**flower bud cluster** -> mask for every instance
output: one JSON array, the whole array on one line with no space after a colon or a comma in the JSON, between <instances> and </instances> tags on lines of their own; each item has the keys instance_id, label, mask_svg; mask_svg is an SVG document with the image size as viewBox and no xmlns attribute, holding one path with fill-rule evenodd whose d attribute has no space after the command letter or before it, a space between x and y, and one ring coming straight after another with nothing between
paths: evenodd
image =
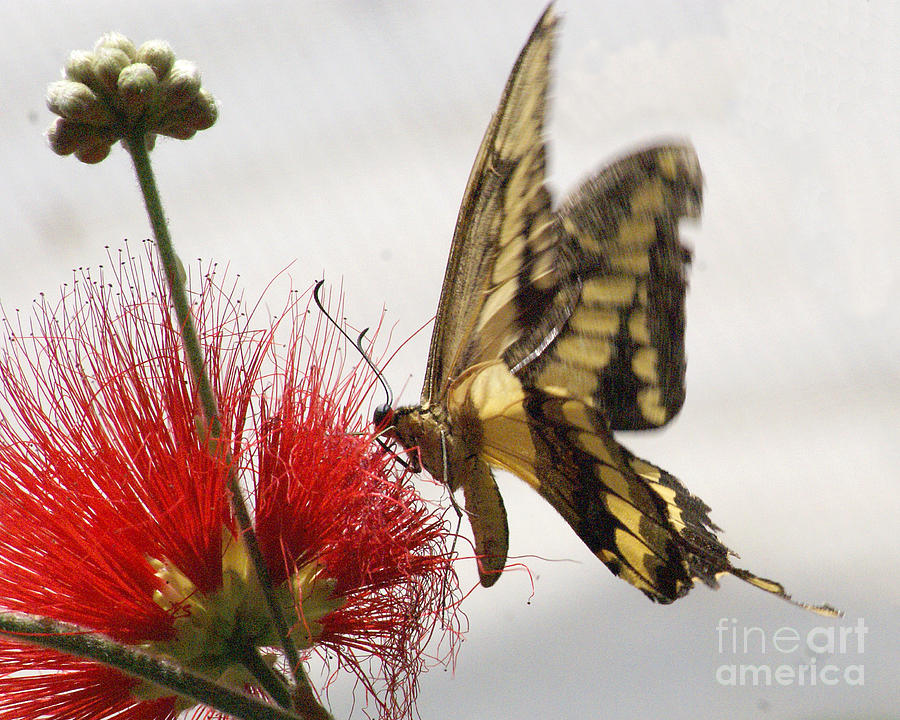
<instances>
[{"instance_id":1,"label":"flower bud cluster","mask_svg":"<svg viewBox=\"0 0 900 720\"><path fill-rule=\"evenodd\" d=\"M144 42L139 48L120 33L108 33L96 43L93 51L74 51L64 69L65 79L53 83L48 87L47 102L50 110L60 116L47 132L51 147L59 155L75 154L82 162L97 163L104 159L115 142L142 135L148 147L152 147L156 133L186 140L198 131L209 128L217 119L217 107L211 94L202 87L199 72L193 63L177 59L169 45L160 40Z\"/></svg>"}]
</instances>

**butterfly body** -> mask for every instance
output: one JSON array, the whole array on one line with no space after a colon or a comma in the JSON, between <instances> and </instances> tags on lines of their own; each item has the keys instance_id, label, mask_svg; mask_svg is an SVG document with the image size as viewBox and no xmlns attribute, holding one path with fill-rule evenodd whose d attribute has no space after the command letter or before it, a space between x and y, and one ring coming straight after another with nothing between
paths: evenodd
<instances>
[{"instance_id":1,"label":"butterfly body","mask_svg":"<svg viewBox=\"0 0 900 720\"><path fill-rule=\"evenodd\" d=\"M633 455L616 441L613 431L656 428L670 421L684 401L684 303L689 252L679 240L679 220L700 216L702 179L696 153L688 143L670 142L644 147L605 166L555 208L545 182L544 116L556 19L550 5L537 24L517 60L484 137L467 184L453 238L419 405L376 411L375 423L410 452L414 469L419 463L453 492L462 489L483 586L494 584L505 566L508 547L507 514L491 468L502 468L522 478L553 506L594 554L613 572L658 602L669 603L687 593L697 579L715 588L717 576L727 572L786 599L782 586L733 567L708 515L709 508L666 471Z\"/></svg>"},{"instance_id":2,"label":"butterfly body","mask_svg":"<svg viewBox=\"0 0 900 720\"><path fill-rule=\"evenodd\" d=\"M508 524L503 502L489 465L484 456L483 424L471 403L465 401L448 406L441 403L402 407L392 413L392 434L405 448L416 449L411 455L414 470L419 470L418 463L437 480L446 484L452 494L461 488L464 494L467 514L475 536L475 548L482 584L487 587L495 583L504 567L508 546Z\"/></svg>"}]
</instances>

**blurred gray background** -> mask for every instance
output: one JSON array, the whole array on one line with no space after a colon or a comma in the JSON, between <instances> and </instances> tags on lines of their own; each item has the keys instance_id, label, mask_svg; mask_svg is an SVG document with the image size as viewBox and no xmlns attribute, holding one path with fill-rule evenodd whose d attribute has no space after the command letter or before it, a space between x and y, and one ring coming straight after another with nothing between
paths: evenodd
<instances>
[{"instance_id":1,"label":"blurred gray background","mask_svg":"<svg viewBox=\"0 0 900 720\"><path fill-rule=\"evenodd\" d=\"M674 473L713 507L712 516L747 568L782 581L797 598L831 602L847 611L842 621L818 619L727 577L718 593L700 588L671 607L655 606L604 568L536 495L512 476L500 478L511 521L511 550L532 572L511 571L493 590L476 590L465 604L470 627L454 672L435 670L422 678L420 708L423 719L664 718L899 718L900 598L897 479L900 456L900 254L896 237L900 223L900 10L891 0L807 2L565 2L557 4L563 16L549 129L551 183L559 194L622 149L661 136L688 136L697 147L706 178L704 222L685 231L696 251L688 305L688 400L679 418L663 432L625 436L628 447ZM106 262L104 246L143 239L149 231L126 155L119 149L98 167L55 156L46 148L43 92L73 49L90 48L100 33L116 28L137 42L164 37L182 57L196 61L222 109L218 125L188 143L161 139L153 156L181 257L213 259L241 274L248 295L256 295L285 267L296 288L323 275L346 292L348 318L359 327L376 323L383 305L399 339L431 318L437 301L454 220L471 162L516 55L544 6L543 0L412 2L87 1L0 4L0 84L0 298L7 313L69 280L72 268ZM814 665L835 667L816 682L723 685L722 665ZM405 402L417 399L430 328L405 345L387 373ZM782 627L821 639L846 627L848 645L817 655L806 646L781 653L771 638ZM349 715L345 692L331 692L338 718ZM856 627L867 627L862 649ZM476 582L470 566L463 586Z\"/></svg>"}]
</instances>

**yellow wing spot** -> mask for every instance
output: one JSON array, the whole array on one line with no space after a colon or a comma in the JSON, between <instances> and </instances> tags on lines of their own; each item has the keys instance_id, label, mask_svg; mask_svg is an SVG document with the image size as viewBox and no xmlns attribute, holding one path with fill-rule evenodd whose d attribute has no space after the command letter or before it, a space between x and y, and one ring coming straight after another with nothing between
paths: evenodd
<instances>
[{"instance_id":1,"label":"yellow wing spot","mask_svg":"<svg viewBox=\"0 0 900 720\"><path fill-rule=\"evenodd\" d=\"M525 103L516 109L516 115L521 119L518 123L510 125L504 137L498 137L495 146L499 150L498 154L504 159L515 160L523 156L532 148L539 145L539 123L538 115L544 100L540 92L526 92L520 94ZM543 78L533 76L527 79L522 78L523 86L527 83L533 83L535 87L539 88L547 84ZM536 65L536 75L546 72L545 60ZM550 54L546 52L542 56L546 57Z\"/></svg>"},{"instance_id":2,"label":"yellow wing spot","mask_svg":"<svg viewBox=\"0 0 900 720\"><path fill-rule=\"evenodd\" d=\"M674 180L679 176L681 168L681 161L684 156L683 151L677 151L667 150L659 153L656 157L656 163L659 174L667 180Z\"/></svg>"},{"instance_id":3,"label":"yellow wing spot","mask_svg":"<svg viewBox=\"0 0 900 720\"><path fill-rule=\"evenodd\" d=\"M652 483L650 488L667 503L667 512L668 518L673 524L677 525L679 530L684 529L686 526L681 509L677 506L676 499L676 493L672 488L656 483Z\"/></svg>"},{"instance_id":4,"label":"yellow wing spot","mask_svg":"<svg viewBox=\"0 0 900 720\"><path fill-rule=\"evenodd\" d=\"M641 515L634 507L615 495L606 492L603 498L604 504L612 515L626 528L635 535L640 536L640 525Z\"/></svg>"},{"instance_id":5,"label":"yellow wing spot","mask_svg":"<svg viewBox=\"0 0 900 720\"><path fill-rule=\"evenodd\" d=\"M648 481L652 490L667 503L668 507L667 513L670 520L677 525L679 530L686 526L681 509L677 506L675 490L660 483L662 474L660 469L638 458L632 458L629 462L632 469L641 477Z\"/></svg>"},{"instance_id":6,"label":"yellow wing spot","mask_svg":"<svg viewBox=\"0 0 900 720\"><path fill-rule=\"evenodd\" d=\"M515 309L511 304L496 308L494 314L487 318L482 318L479 323L480 342L482 351L485 355L500 356L513 343L519 338L519 330L515 323L516 313Z\"/></svg>"},{"instance_id":7,"label":"yellow wing spot","mask_svg":"<svg viewBox=\"0 0 900 720\"><path fill-rule=\"evenodd\" d=\"M597 380L596 373L582 368L568 366L556 360L552 359L542 370L535 384L545 391L552 391L556 389L563 389L572 396L587 397L593 394L597 387Z\"/></svg>"},{"instance_id":8,"label":"yellow wing spot","mask_svg":"<svg viewBox=\"0 0 900 720\"><path fill-rule=\"evenodd\" d=\"M533 285L540 289L548 289L556 284L556 268L554 264L554 256L550 253L543 253L538 256L531 270L530 280Z\"/></svg>"},{"instance_id":9,"label":"yellow wing spot","mask_svg":"<svg viewBox=\"0 0 900 720\"><path fill-rule=\"evenodd\" d=\"M581 448L606 465L611 465L614 461L610 454L607 445L596 435L590 432L578 432L576 437L577 441Z\"/></svg>"},{"instance_id":10,"label":"yellow wing spot","mask_svg":"<svg viewBox=\"0 0 900 720\"><path fill-rule=\"evenodd\" d=\"M640 309L635 309L630 314L628 320L628 331L633 340L640 344L646 345L650 345L650 337L647 322L647 316L645 311Z\"/></svg>"},{"instance_id":11,"label":"yellow wing spot","mask_svg":"<svg viewBox=\"0 0 900 720\"><path fill-rule=\"evenodd\" d=\"M614 254L609 258L611 267L614 269L637 275L645 275L649 273L650 269L650 261L649 254L645 252L634 252L632 253L620 253Z\"/></svg>"},{"instance_id":12,"label":"yellow wing spot","mask_svg":"<svg viewBox=\"0 0 900 720\"><path fill-rule=\"evenodd\" d=\"M616 528L614 535L615 542L618 549L635 571L639 573L646 581L652 584L653 580L647 567L655 560L653 552L641 540L620 528Z\"/></svg>"},{"instance_id":13,"label":"yellow wing spot","mask_svg":"<svg viewBox=\"0 0 900 720\"><path fill-rule=\"evenodd\" d=\"M554 354L562 362L584 368L600 370L609 364L612 354L612 347L610 342L591 339L589 343L584 335L577 335L569 334L559 339L554 349Z\"/></svg>"},{"instance_id":14,"label":"yellow wing spot","mask_svg":"<svg viewBox=\"0 0 900 720\"><path fill-rule=\"evenodd\" d=\"M535 156L538 148L532 147L521 159L517 164L506 185L504 200L505 221L503 232L499 239L500 244L504 245L522 232L525 218L529 215L528 211L536 195L542 191L541 179L536 172Z\"/></svg>"},{"instance_id":15,"label":"yellow wing spot","mask_svg":"<svg viewBox=\"0 0 900 720\"><path fill-rule=\"evenodd\" d=\"M617 230L616 238L619 243L623 245L648 245L654 241L656 237L656 226L653 217L626 217L619 224Z\"/></svg>"},{"instance_id":16,"label":"yellow wing spot","mask_svg":"<svg viewBox=\"0 0 900 720\"><path fill-rule=\"evenodd\" d=\"M608 550L604 549L599 549L595 554L601 561L606 562L616 562L618 559L615 554Z\"/></svg>"},{"instance_id":17,"label":"yellow wing spot","mask_svg":"<svg viewBox=\"0 0 900 720\"><path fill-rule=\"evenodd\" d=\"M485 420L505 415L510 418L517 411L521 419L526 418L522 405L524 393L521 383L508 369L502 361L491 363L473 367L464 380L455 384L451 389L448 405L452 411L457 407L463 407L469 404L476 409L480 419Z\"/></svg>"},{"instance_id":18,"label":"yellow wing spot","mask_svg":"<svg viewBox=\"0 0 900 720\"><path fill-rule=\"evenodd\" d=\"M589 432L594 432L594 426L593 419L588 409L582 401L578 400L566 400L560 406L562 416L571 428L572 427Z\"/></svg>"},{"instance_id":19,"label":"yellow wing spot","mask_svg":"<svg viewBox=\"0 0 900 720\"><path fill-rule=\"evenodd\" d=\"M606 464L602 464L595 467L595 472L603 484L607 486L610 490L624 499L629 501L633 501L629 491L629 486L627 480L623 474L614 468Z\"/></svg>"},{"instance_id":20,"label":"yellow wing spot","mask_svg":"<svg viewBox=\"0 0 900 720\"><path fill-rule=\"evenodd\" d=\"M631 362L632 370L637 377L649 383L654 383L658 381L657 366L657 352L655 348L645 346L638 349L634 354Z\"/></svg>"},{"instance_id":21,"label":"yellow wing spot","mask_svg":"<svg viewBox=\"0 0 900 720\"><path fill-rule=\"evenodd\" d=\"M740 577L752 585L769 592L779 595L784 595L785 593L784 587L780 584L757 576L742 576Z\"/></svg>"},{"instance_id":22,"label":"yellow wing spot","mask_svg":"<svg viewBox=\"0 0 900 720\"><path fill-rule=\"evenodd\" d=\"M497 239L497 243L500 248L505 247L515 241L521 242L524 228L524 219L527 206L513 210L507 210L507 215L506 220L501 227L501 231Z\"/></svg>"},{"instance_id":23,"label":"yellow wing spot","mask_svg":"<svg viewBox=\"0 0 900 720\"><path fill-rule=\"evenodd\" d=\"M643 478L655 483L659 481L661 477L661 473L660 469L638 458L633 458L629 463L634 471Z\"/></svg>"},{"instance_id":24,"label":"yellow wing spot","mask_svg":"<svg viewBox=\"0 0 900 720\"><path fill-rule=\"evenodd\" d=\"M604 549L601 549L595 553L598 558L605 563L610 563L619 568L618 573L619 577L641 590L655 594L655 588L621 561L614 553Z\"/></svg>"},{"instance_id":25,"label":"yellow wing spot","mask_svg":"<svg viewBox=\"0 0 900 720\"><path fill-rule=\"evenodd\" d=\"M516 277L521 266L521 258L523 243L520 236L514 242L510 242L502 249L497 258L494 266L491 279L493 284L498 285L514 277Z\"/></svg>"},{"instance_id":26,"label":"yellow wing spot","mask_svg":"<svg viewBox=\"0 0 900 720\"><path fill-rule=\"evenodd\" d=\"M558 238L557 234L555 221L552 215L544 208L535 218L532 222L531 229L529 236L529 245L535 253L541 253L556 243Z\"/></svg>"},{"instance_id":27,"label":"yellow wing spot","mask_svg":"<svg viewBox=\"0 0 900 720\"><path fill-rule=\"evenodd\" d=\"M583 232L573 221L570 217L567 216L562 218L562 227L566 235L577 238L579 243L585 250L599 254L603 254L604 248L593 234Z\"/></svg>"},{"instance_id":28,"label":"yellow wing spot","mask_svg":"<svg viewBox=\"0 0 900 720\"><path fill-rule=\"evenodd\" d=\"M632 213L637 214L654 214L665 208L665 200L661 181L659 179L646 182L635 190L631 197L630 202Z\"/></svg>"},{"instance_id":29,"label":"yellow wing spot","mask_svg":"<svg viewBox=\"0 0 900 720\"><path fill-rule=\"evenodd\" d=\"M487 299L482 310L478 330L480 331L491 322L496 322L495 317L505 308L513 308L517 287L516 278L512 278L496 286Z\"/></svg>"},{"instance_id":30,"label":"yellow wing spot","mask_svg":"<svg viewBox=\"0 0 900 720\"><path fill-rule=\"evenodd\" d=\"M637 284L634 277L621 276L623 277L609 277L594 279L585 283L582 289L582 298L584 302L597 305L604 304L630 304L634 295Z\"/></svg>"},{"instance_id":31,"label":"yellow wing spot","mask_svg":"<svg viewBox=\"0 0 900 720\"><path fill-rule=\"evenodd\" d=\"M591 335L610 336L614 335L618 332L620 319L618 313L609 309L587 307L583 305L576 309L569 320L569 326L576 331Z\"/></svg>"},{"instance_id":32,"label":"yellow wing spot","mask_svg":"<svg viewBox=\"0 0 900 720\"><path fill-rule=\"evenodd\" d=\"M637 394L637 401L642 415L647 421L656 425L661 425L665 422L667 415L667 411L661 403L661 392L659 388L654 386L642 389Z\"/></svg>"}]
</instances>

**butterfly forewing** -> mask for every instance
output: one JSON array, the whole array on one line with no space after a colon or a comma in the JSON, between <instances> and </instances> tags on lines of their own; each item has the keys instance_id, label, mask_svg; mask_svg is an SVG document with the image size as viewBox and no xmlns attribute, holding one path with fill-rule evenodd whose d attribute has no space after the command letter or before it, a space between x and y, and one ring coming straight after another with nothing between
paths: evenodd
<instances>
[{"instance_id":1,"label":"butterfly forewing","mask_svg":"<svg viewBox=\"0 0 900 720\"><path fill-rule=\"evenodd\" d=\"M639 429L663 425L679 411L684 397L684 322L685 270L689 254L679 240L678 224L681 217L699 217L702 179L694 150L687 145L664 145L643 149L616 162L585 182L556 213L557 244L544 253L549 259L534 255L519 292L520 318L539 315L538 333L526 335L506 351L505 360L527 387L564 388L570 395L594 398L603 408L612 429ZM552 295L540 290L546 285L556 288Z\"/></svg>"},{"instance_id":2,"label":"butterfly forewing","mask_svg":"<svg viewBox=\"0 0 900 720\"><path fill-rule=\"evenodd\" d=\"M524 245L550 223L550 198L544 186L545 163L543 129L552 48L557 22L551 6L547 8L520 54L482 142L465 191L454 234L433 333L422 396L423 403L441 399L451 379L485 355L496 358L517 336L518 329L514 321L517 279Z\"/></svg>"}]
</instances>

